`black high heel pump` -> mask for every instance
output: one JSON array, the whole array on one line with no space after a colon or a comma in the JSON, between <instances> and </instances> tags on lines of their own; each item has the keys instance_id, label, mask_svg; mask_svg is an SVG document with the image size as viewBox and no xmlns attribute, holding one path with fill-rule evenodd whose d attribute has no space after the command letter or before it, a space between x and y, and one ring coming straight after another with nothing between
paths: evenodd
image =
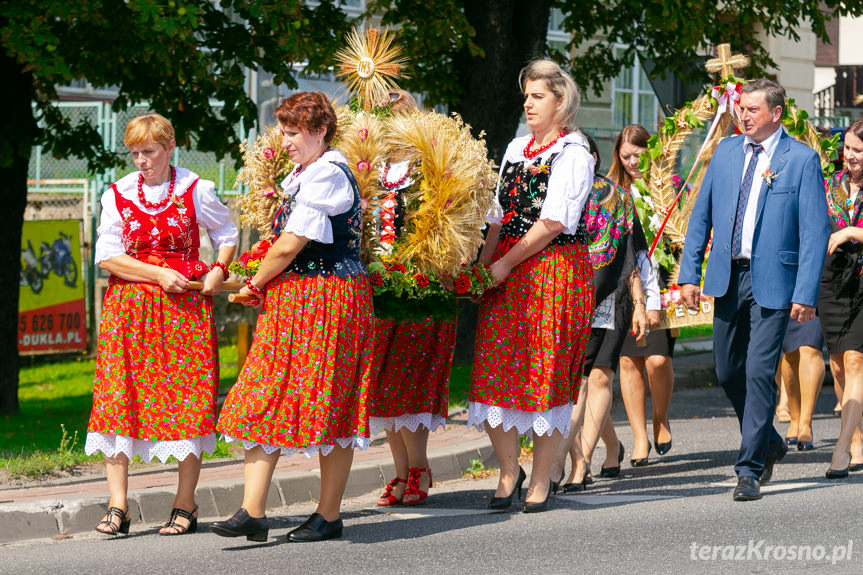
<instances>
[{"instance_id":1,"label":"black high heel pump","mask_svg":"<svg viewBox=\"0 0 863 575\"><path fill-rule=\"evenodd\" d=\"M505 510L511 508L513 501L513 497L517 491L519 500L521 499L522 489L522 485L526 478L526 474L523 468L519 467L519 477L513 490L507 497L492 497L488 505L488 508L494 510Z\"/></svg>"}]
</instances>

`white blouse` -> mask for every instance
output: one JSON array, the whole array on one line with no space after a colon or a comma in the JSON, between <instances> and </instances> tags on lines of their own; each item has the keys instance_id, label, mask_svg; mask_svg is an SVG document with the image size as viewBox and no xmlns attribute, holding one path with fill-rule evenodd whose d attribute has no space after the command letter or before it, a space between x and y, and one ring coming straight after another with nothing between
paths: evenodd
<instances>
[{"instance_id":1,"label":"white blouse","mask_svg":"<svg viewBox=\"0 0 863 575\"><path fill-rule=\"evenodd\" d=\"M518 163L530 163L538 160L543 161L553 154L558 153L551 167L546 197L542 206L539 219L547 219L561 223L566 234L576 234L582 212L592 186L595 161L589 151L589 147L585 139L577 132L570 132L531 161L524 156L523 152L532 137L529 135L514 139L508 146L501 162L500 177L507 162ZM491 209L487 219L491 223L499 224L504 212L499 201L499 188L496 193L496 200Z\"/></svg>"},{"instance_id":2,"label":"white blouse","mask_svg":"<svg viewBox=\"0 0 863 575\"><path fill-rule=\"evenodd\" d=\"M338 150L330 149L305 169L298 165L283 181L281 185L286 194L293 197L295 202L282 233L290 233L323 243L333 243L332 227L329 217L345 213L352 207L354 200L353 190L343 170L330 162L336 162L348 165L345 156Z\"/></svg>"},{"instance_id":3,"label":"white blouse","mask_svg":"<svg viewBox=\"0 0 863 575\"><path fill-rule=\"evenodd\" d=\"M200 179L194 189L194 202L197 222L206 229L214 250L218 251L221 247L237 245L238 232L237 228L230 218L229 210L216 196L214 182ZM123 220L118 210L113 190L109 187L103 194L101 200L102 209L95 250L95 264L126 253L122 241ZM168 205L153 209L144 207L139 201L137 184L139 172L133 172L122 178L115 184L119 193L126 199L134 203L136 207L149 214L154 215L168 208ZM174 195L179 197L186 193L189 187L199 176L185 168L177 167ZM168 192L169 182L154 186L142 185L144 196L147 201L157 203L165 198Z\"/></svg>"}]
</instances>

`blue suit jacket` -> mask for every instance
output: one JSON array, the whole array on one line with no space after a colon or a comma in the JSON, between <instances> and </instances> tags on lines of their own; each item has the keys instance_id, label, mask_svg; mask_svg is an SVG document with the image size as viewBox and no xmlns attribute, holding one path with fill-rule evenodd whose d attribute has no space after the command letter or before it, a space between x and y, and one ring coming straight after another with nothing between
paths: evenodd
<instances>
[{"instance_id":1,"label":"blue suit jacket","mask_svg":"<svg viewBox=\"0 0 863 575\"><path fill-rule=\"evenodd\" d=\"M783 132L771 160L770 169L775 175L771 185L764 182L758 199L751 260L751 277L754 300L762 307L772 309L789 308L792 303L816 306L830 230L822 173L818 153ZM705 175L688 225L678 283L699 284L704 251L713 230L713 244L709 257L703 291L705 295L720 297L726 294L730 282L732 234L744 167L744 136L723 139L717 147Z\"/></svg>"}]
</instances>

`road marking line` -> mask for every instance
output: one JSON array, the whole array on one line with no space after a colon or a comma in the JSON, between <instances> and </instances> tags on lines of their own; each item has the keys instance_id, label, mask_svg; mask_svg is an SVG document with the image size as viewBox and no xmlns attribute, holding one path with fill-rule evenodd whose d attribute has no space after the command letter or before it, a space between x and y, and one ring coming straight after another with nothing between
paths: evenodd
<instances>
[{"instance_id":1,"label":"road marking line","mask_svg":"<svg viewBox=\"0 0 863 575\"><path fill-rule=\"evenodd\" d=\"M493 510L464 509L433 508L428 508L420 510L402 511L384 507L385 508L375 507L370 509L389 516L394 519L418 519L436 517L451 517L473 515L480 515L493 513Z\"/></svg>"},{"instance_id":2,"label":"road marking line","mask_svg":"<svg viewBox=\"0 0 863 575\"><path fill-rule=\"evenodd\" d=\"M561 499L574 501L591 505L601 505L621 503L629 503L660 500L675 498L679 496L653 495L580 495L569 494L565 495L557 495L556 498Z\"/></svg>"}]
</instances>

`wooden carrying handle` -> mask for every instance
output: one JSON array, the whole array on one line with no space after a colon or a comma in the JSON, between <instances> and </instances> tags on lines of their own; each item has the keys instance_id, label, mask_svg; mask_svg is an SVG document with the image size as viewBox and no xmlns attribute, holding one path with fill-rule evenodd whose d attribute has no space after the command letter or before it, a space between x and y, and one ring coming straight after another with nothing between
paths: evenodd
<instances>
[{"instance_id":1,"label":"wooden carrying handle","mask_svg":"<svg viewBox=\"0 0 863 575\"><path fill-rule=\"evenodd\" d=\"M221 291L238 291L243 288L246 284L240 282L227 281L222 283ZM199 291L204 289L204 283L199 281L190 281L188 289L190 290Z\"/></svg>"},{"instance_id":2,"label":"wooden carrying handle","mask_svg":"<svg viewBox=\"0 0 863 575\"><path fill-rule=\"evenodd\" d=\"M255 296L248 294L230 294L228 297L228 301L232 303L257 302L257 299Z\"/></svg>"}]
</instances>

